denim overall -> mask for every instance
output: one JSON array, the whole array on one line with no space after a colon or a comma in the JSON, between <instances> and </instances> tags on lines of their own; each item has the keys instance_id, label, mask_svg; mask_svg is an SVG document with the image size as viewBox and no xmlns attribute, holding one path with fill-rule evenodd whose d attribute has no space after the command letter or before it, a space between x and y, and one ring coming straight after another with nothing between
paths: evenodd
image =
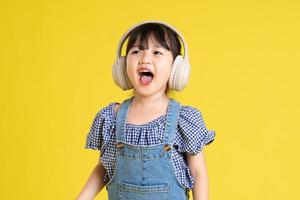
<instances>
[{"instance_id":1,"label":"denim overall","mask_svg":"<svg viewBox=\"0 0 300 200\"><path fill-rule=\"evenodd\" d=\"M116 164L114 170L113 176L106 186L108 194L109 200L185 200L189 199L189 191L182 186L177 179L174 173L172 161L172 153L173 141L176 131L179 114L180 104L173 99L169 99L168 109L164 137L163 142L160 144L148 146L134 145L126 143L124 133L127 120L127 114L133 98L123 101L117 114L116 129L117 148L116 157Z\"/></svg>"}]
</instances>

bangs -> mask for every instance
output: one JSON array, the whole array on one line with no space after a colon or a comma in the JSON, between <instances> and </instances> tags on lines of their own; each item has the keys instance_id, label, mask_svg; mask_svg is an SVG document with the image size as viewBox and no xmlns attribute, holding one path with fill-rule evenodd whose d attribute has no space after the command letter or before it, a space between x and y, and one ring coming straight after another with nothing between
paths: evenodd
<instances>
[{"instance_id":1,"label":"bangs","mask_svg":"<svg viewBox=\"0 0 300 200\"><path fill-rule=\"evenodd\" d=\"M132 30L132 31L129 37L127 46L126 51L126 56L132 47L136 42L140 50L148 49L148 42L150 37L154 37L152 38L161 46L167 50L172 52L172 54L174 58L178 55L180 55L181 49L181 45L176 33L167 27L161 25L156 23L148 23L140 26Z\"/></svg>"}]
</instances>

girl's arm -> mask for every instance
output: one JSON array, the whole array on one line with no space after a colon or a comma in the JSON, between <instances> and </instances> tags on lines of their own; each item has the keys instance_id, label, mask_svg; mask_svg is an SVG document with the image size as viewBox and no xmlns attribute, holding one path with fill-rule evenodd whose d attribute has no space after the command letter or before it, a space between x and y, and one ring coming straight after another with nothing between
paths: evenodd
<instances>
[{"instance_id":1,"label":"girl's arm","mask_svg":"<svg viewBox=\"0 0 300 200\"><path fill-rule=\"evenodd\" d=\"M102 189L105 185L104 181L103 180L105 174L105 170L102 164L100 158L99 161L93 170L91 174L84 187L76 199L77 200L92 200Z\"/></svg>"},{"instance_id":2,"label":"girl's arm","mask_svg":"<svg viewBox=\"0 0 300 200\"><path fill-rule=\"evenodd\" d=\"M209 187L208 182L208 178L205 161L203 148L199 153L193 156L189 154L187 154L187 159L188 163L191 173L192 176L195 177L195 183L193 189L192 187L193 200L208 200Z\"/></svg>"}]
</instances>

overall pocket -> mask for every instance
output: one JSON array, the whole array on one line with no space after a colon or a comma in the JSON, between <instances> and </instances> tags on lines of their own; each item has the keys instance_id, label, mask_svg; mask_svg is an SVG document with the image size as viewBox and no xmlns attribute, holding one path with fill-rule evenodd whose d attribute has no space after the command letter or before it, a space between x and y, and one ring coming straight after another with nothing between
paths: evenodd
<instances>
[{"instance_id":1,"label":"overall pocket","mask_svg":"<svg viewBox=\"0 0 300 200\"><path fill-rule=\"evenodd\" d=\"M169 186L167 183L154 185L149 185L143 186L125 183L126 182L119 182L119 199L122 200L169 200Z\"/></svg>"}]
</instances>

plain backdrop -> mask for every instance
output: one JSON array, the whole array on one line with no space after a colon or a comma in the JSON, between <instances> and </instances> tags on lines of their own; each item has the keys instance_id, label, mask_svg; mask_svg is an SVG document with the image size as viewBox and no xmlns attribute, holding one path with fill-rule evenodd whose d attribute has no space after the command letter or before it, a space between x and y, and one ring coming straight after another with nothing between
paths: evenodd
<instances>
[{"instance_id":1,"label":"plain backdrop","mask_svg":"<svg viewBox=\"0 0 300 200\"><path fill-rule=\"evenodd\" d=\"M131 26L144 20L161 20L174 26L184 35L189 48L191 67L191 77L186 89L172 96L183 104L194 106L200 110L208 129L216 130L216 140L205 148L206 159L209 176L211 200L300 200L299 189L299 118L300 16L300 1L269 0L251 1L228 0L224 1L195 1L154 0L148 1L58 0L1 0L0 5L0 111L1 115L0 146L0 187L1 199L60 200L75 199L99 159L99 151L84 149L86 137L96 113L111 102L120 102L131 95L131 91L124 92L114 84L111 74L111 67L116 58L116 48L122 34ZM96 199L107 199L105 187Z\"/></svg>"}]
</instances>

